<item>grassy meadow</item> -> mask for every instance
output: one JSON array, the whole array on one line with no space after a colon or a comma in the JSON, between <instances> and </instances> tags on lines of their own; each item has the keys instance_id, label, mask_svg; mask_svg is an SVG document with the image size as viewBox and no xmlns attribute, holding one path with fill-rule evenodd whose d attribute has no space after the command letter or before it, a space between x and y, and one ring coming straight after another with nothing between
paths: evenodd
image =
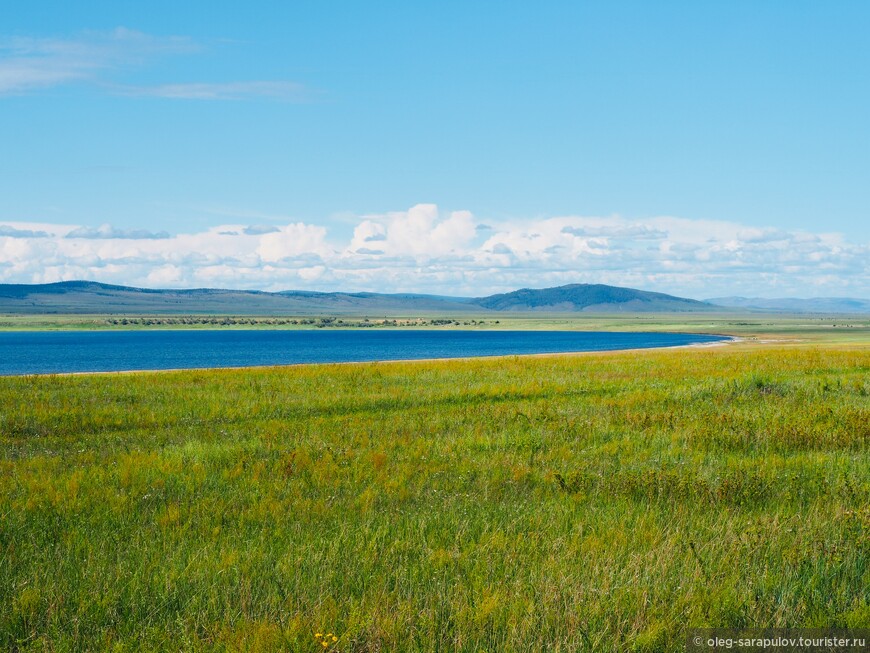
<instances>
[{"instance_id":1,"label":"grassy meadow","mask_svg":"<svg viewBox=\"0 0 870 653\"><path fill-rule=\"evenodd\" d=\"M760 340L775 338L779 342L866 345L870 340L870 314L843 315L734 313L551 313L501 313L494 314L451 314L420 316L395 314L384 316L327 316L155 315L142 314L128 315L0 315L0 331L60 330L71 331L162 329L292 329L349 328L505 330L662 331L725 334Z\"/></svg>"},{"instance_id":2,"label":"grassy meadow","mask_svg":"<svg viewBox=\"0 0 870 653\"><path fill-rule=\"evenodd\" d=\"M15 651L682 651L688 626L869 627L870 615L870 353L865 339L826 345L749 342L719 347L567 356L128 374L0 378L0 649Z\"/></svg>"}]
</instances>

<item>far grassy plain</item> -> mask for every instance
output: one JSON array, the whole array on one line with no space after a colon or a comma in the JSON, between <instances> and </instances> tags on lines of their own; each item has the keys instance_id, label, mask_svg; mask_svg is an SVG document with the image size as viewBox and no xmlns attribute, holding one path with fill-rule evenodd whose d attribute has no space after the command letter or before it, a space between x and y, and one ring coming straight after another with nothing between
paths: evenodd
<instances>
[{"instance_id":1,"label":"far grassy plain","mask_svg":"<svg viewBox=\"0 0 870 653\"><path fill-rule=\"evenodd\" d=\"M435 314L430 316L389 315L385 316L274 316L202 315L178 316L133 314L127 315L0 315L0 330L97 330L152 329L312 329L320 328L483 329L617 331L666 331L721 334L758 339L776 338L781 342L831 344L870 343L870 316L866 315L762 314L745 312L732 314L722 313L571 313L536 314L519 313L468 315Z\"/></svg>"},{"instance_id":2,"label":"far grassy plain","mask_svg":"<svg viewBox=\"0 0 870 653\"><path fill-rule=\"evenodd\" d=\"M534 327L711 331L742 336L740 343L702 348L563 356L155 373L0 378L0 648L12 650L324 651L315 634L335 633L325 649L341 651L683 651L687 626L870 627L870 341L867 320L772 319L669 316L546 317ZM522 326L500 318L500 329Z\"/></svg>"}]
</instances>

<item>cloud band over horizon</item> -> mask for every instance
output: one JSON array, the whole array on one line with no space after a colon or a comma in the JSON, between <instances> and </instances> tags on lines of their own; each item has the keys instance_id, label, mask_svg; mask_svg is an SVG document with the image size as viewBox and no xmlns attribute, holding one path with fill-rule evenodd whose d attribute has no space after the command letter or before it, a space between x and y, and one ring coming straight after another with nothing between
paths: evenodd
<instances>
[{"instance_id":1,"label":"cloud band over horizon","mask_svg":"<svg viewBox=\"0 0 870 653\"><path fill-rule=\"evenodd\" d=\"M169 234L115 227L0 221L0 283L42 283L81 279L144 287L212 287L271 290L297 289L427 293L477 296L524 287L543 287L574 283L605 283L698 298L726 295L777 296L870 296L870 246L866 243L849 243L839 234L757 228L730 222L667 217L640 219L571 216L507 221L479 220L469 211L442 212L434 204L419 204L406 211L356 217L351 238L335 238L325 226L301 222L270 225L222 224L194 233Z\"/></svg>"}]
</instances>

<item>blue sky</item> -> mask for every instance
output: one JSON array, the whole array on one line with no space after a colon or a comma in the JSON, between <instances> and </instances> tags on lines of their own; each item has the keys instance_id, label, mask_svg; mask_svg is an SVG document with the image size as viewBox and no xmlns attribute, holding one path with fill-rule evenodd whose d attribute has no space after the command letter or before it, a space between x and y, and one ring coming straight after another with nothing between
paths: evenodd
<instances>
[{"instance_id":1,"label":"blue sky","mask_svg":"<svg viewBox=\"0 0 870 653\"><path fill-rule=\"evenodd\" d=\"M736 294L760 296L870 295L870 4L863 2L326 2L260 3L168 2L31 2L4 2L0 17L0 282L35 282L82 278L135 285L339 289L473 294L574 282L603 282L700 297Z\"/></svg>"}]
</instances>

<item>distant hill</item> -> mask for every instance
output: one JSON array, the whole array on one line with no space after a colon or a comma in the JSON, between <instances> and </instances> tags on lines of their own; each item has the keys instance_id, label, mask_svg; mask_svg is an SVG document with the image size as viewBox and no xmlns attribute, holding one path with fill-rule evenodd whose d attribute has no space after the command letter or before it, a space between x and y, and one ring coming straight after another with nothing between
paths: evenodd
<instances>
[{"instance_id":1,"label":"distant hill","mask_svg":"<svg viewBox=\"0 0 870 653\"><path fill-rule=\"evenodd\" d=\"M530 311L553 312L557 311L614 312L677 312L718 310L714 306L696 300L681 298L665 294L597 284L573 284L547 289L523 289L508 293L494 295L473 300L475 304L491 310L504 311Z\"/></svg>"},{"instance_id":2,"label":"distant hill","mask_svg":"<svg viewBox=\"0 0 870 653\"><path fill-rule=\"evenodd\" d=\"M527 289L479 298L452 297L416 294L396 294L295 291L271 292L216 289L144 289L85 281L72 281L47 284L0 284L0 314L140 314L261 315L420 315L497 312L501 311L522 312L674 312L723 310L706 303L664 294L596 284L577 284L545 289Z\"/></svg>"},{"instance_id":3,"label":"distant hill","mask_svg":"<svg viewBox=\"0 0 870 653\"><path fill-rule=\"evenodd\" d=\"M796 313L857 314L870 313L870 300L850 298L813 298L809 299L787 298L770 299L737 297L723 297L705 300L710 304L730 308L737 308L745 310Z\"/></svg>"},{"instance_id":4,"label":"distant hill","mask_svg":"<svg viewBox=\"0 0 870 653\"><path fill-rule=\"evenodd\" d=\"M0 313L13 314L124 314L271 315L279 316L324 314L335 315L380 315L399 312L411 314L479 311L478 307L469 305L465 299L406 294L395 295L368 293L327 293L300 291L271 292L216 289L144 289L83 281L72 281L47 284L22 285L0 284Z\"/></svg>"}]
</instances>

